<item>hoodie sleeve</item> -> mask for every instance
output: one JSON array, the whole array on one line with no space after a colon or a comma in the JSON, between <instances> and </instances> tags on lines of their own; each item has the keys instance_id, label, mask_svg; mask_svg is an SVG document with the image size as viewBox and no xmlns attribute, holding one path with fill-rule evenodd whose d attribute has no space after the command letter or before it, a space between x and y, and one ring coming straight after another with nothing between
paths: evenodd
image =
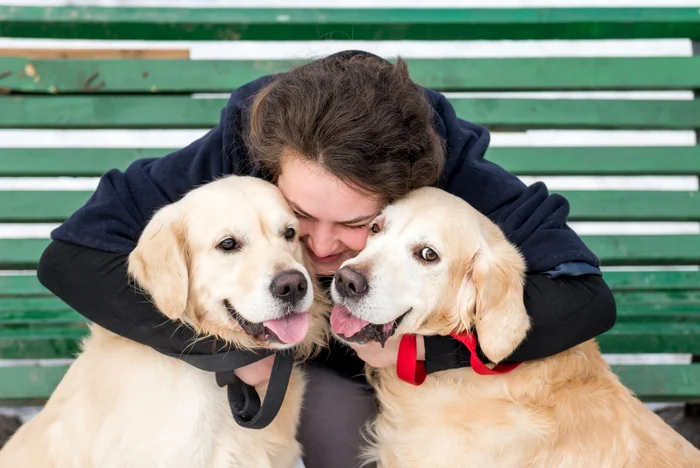
<instances>
[{"instance_id":1,"label":"hoodie sleeve","mask_svg":"<svg viewBox=\"0 0 700 468\"><path fill-rule=\"evenodd\" d=\"M223 175L249 173L253 171L241 135L243 111L250 97L272 77L268 76L249 83L235 90L231 95L226 106L221 112L219 124L203 136L186 147L159 158L146 158L135 161L124 172L112 168L102 176L96 190L87 202L62 224L51 233L52 239L113 253L127 253L133 249L145 226L155 211L165 205L176 201L193 188L211 181Z\"/></svg>"},{"instance_id":2,"label":"hoodie sleeve","mask_svg":"<svg viewBox=\"0 0 700 468\"><path fill-rule=\"evenodd\" d=\"M567 224L569 212L569 203L562 195L549 193L545 185L540 182L527 186L518 178L484 157L490 141L490 135L486 129L457 117L453 107L442 94L432 91L427 91L436 113L436 124L438 131L447 144L446 165L440 187L465 200L496 223L513 243L519 247L527 262L529 273L551 272L555 275L562 271L593 273L598 271L599 260L587 247L581 239Z\"/></svg>"}]
</instances>

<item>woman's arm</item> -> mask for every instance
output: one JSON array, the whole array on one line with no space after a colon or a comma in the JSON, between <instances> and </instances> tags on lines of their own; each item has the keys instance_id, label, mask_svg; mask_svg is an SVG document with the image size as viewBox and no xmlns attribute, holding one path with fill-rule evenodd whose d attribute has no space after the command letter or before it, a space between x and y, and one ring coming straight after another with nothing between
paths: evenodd
<instances>
[{"instance_id":1,"label":"woman's arm","mask_svg":"<svg viewBox=\"0 0 700 468\"><path fill-rule=\"evenodd\" d=\"M504 362L519 362L545 358L566 350L595 337L611 329L616 321L616 306L612 293L601 276L589 274L578 276L561 276L553 278L543 274L529 274L527 278L524 297L526 308L533 325L526 339ZM427 373L431 373L470 365L470 351L459 342L449 337L432 336L424 338L426 369ZM481 354L482 361L489 361Z\"/></svg>"},{"instance_id":2,"label":"woman's arm","mask_svg":"<svg viewBox=\"0 0 700 468\"><path fill-rule=\"evenodd\" d=\"M99 325L119 335L149 346L165 354L179 354L186 350L194 354L212 354L213 340L208 339L193 341L194 335L189 328L179 326L159 312L147 297L139 289L127 283L127 262L128 254L106 252L82 246L54 240L48 246L41 257L37 271L37 278L47 289L85 317Z\"/></svg>"}]
</instances>

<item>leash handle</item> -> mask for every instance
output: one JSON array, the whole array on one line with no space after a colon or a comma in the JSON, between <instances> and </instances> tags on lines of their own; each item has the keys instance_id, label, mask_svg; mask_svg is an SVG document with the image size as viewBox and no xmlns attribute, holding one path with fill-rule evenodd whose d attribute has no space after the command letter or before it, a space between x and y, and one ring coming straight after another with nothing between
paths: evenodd
<instances>
[{"instance_id":1,"label":"leash handle","mask_svg":"<svg viewBox=\"0 0 700 468\"><path fill-rule=\"evenodd\" d=\"M225 371L216 373L217 384L221 387L226 386L229 405L233 418L239 426L251 429L262 429L268 426L274 419L278 413L284 400L294 363L294 357L290 354L277 353L275 357L267 390L262 403L255 388L243 382L234 374L233 370Z\"/></svg>"}]
</instances>

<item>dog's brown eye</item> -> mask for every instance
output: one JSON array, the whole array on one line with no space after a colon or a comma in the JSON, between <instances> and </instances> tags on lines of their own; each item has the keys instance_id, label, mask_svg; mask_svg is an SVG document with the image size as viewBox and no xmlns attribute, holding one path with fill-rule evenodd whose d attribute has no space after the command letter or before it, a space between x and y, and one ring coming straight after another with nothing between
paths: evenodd
<instances>
[{"instance_id":1,"label":"dog's brown eye","mask_svg":"<svg viewBox=\"0 0 700 468\"><path fill-rule=\"evenodd\" d=\"M296 234L296 233L295 229L290 227L291 228L287 228L284 232L284 235L285 239L289 240L293 240Z\"/></svg>"},{"instance_id":2,"label":"dog's brown eye","mask_svg":"<svg viewBox=\"0 0 700 468\"><path fill-rule=\"evenodd\" d=\"M370 231L375 234L379 233L380 232L380 228L378 223L373 223L370 227Z\"/></svg>"},{"instance_id":3,"label":"dog's brown eye","mask_svg":"<svg viewBox=\"0 0 700 468\"><path fill-rule=\"evenodd\" d=\"M438 255L435 251L428 247L426 247L421 250L420 254L423 260L427 261L428 262L432 262L438 259Z\"/></svg>"},{"instance_id":4,"label":"dog's brown eye","mask_svg":"<svg viewBox=\"0 0 700 468\"><path fill-rule=\"evenodd\" d=\"M231 238L227 238L223 240L218 244L218 248L225 251L230 251L236 249L238 246L237 242L233 239Z\"/></svg>"}]
</instances>

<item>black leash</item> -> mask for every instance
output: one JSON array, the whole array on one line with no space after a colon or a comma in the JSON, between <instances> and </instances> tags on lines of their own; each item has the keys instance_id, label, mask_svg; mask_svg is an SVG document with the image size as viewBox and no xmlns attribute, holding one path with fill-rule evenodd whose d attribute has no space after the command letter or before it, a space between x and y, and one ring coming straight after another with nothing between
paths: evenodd
<instances>
[{"instance_id":1,"label":"black leash","mask_svg":"<svg viewBox=\"0 0 700 468\"><path fill-rule=\"evenodd\" d=\"M215 373L216 381L220 387L226 386L229 404L234 419L239 426L251 429L262 429L268 426L275 418L283 402L286 392L294 363L293 354L281 352L275 353L270 350L251 351L245 350L235 350L213 354L201 354L191 355L169 354L169 356L177 358L199 369ZM234 374L233 370L256 362L274 354L275 357L270 378L265 396L262 403L255 388L243 382Z\"/></svg>"}]
</instances>

